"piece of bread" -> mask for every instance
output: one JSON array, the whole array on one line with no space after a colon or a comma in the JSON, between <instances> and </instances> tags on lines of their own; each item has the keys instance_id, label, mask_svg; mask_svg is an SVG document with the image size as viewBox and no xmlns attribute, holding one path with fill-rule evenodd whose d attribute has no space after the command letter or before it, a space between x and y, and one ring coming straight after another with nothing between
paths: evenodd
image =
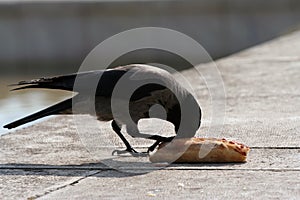
<instances>
[{"instance_id":1,"label":"piece of bread","mask_svg":"<svg viewBox=\"0 0 300 200\"><path fill-rule=\"evenodd\" d=\"M159 162L178 163L205 163L209 162L213 163L228 162L245 162L248 153L250 149L249 147L240 143L224 139L208 138L201 138L179 139L174 138L171 142L165 142L159 145L158 150L149 156L150 161L155 163Z\"/></svg>"}]
</instances>

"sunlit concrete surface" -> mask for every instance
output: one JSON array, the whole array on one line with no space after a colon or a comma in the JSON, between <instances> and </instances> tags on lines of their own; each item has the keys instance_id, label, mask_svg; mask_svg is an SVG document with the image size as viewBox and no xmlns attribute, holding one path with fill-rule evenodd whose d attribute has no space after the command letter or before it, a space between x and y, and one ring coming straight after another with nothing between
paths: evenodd
<instances>
[{"instance_id":1,"label":"sunlit concrete surface","mask_svg":"<svg viewBox=\"0 0 300 200\"><path fill-rule=\"evenodd\" d=\"M101 155L93 156L82 143L82 139L74 123L79 120L83 122L81 126L85 128L87 134L97 134L96 129L86 125L94 119L86 116L79 116L75 119L71 116L59 116L1 136L0 141L0 183L1 199L33 199L39 197L43 199L150 199L154 198L163 199L242 199L300 199L300 193L300 89L299 85L300 75L300 32L298 31L216 61L223 79L226 92L226 112L224 124L218 124L223 128L218 132L209 136L231 138L249 145L252 149L245 164L193 164L171 165L161 170L157 170L141 174L126 173L121 170L112 169L108 166L101 163ZM118 146L119 141L111 129L109 123L101 123L102 131L98 134L105 134L106 142L110 141L112 146ZM203 86L195 86L197 95L204 113L209 107L207 88ZM203 125L197 135L202 136L207 133L209 121L209 115L204 114ZM191 81L197 79L196 74L190 70L182 72ZM197 67L202 70L207 70L211 63ZM139 163L132 162L128 168L136 169ZM140 147L143 143L133 143Z\"/></svg>"}]
</instances>

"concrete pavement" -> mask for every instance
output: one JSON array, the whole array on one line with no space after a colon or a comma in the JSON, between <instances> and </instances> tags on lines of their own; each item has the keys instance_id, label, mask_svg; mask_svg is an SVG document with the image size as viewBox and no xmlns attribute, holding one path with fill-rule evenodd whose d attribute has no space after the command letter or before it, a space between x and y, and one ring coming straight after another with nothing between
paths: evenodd
<instances>
[{"instance_id":1,"label":"concrete pavement","mask_svg":"<svg viewBox=\"0 0 300 200\"><path fill-rule=\"evenodd\" d=\"M73 117L67 116L55 117L26 128L1 136L0 141L0 196L4 199L120 199L179 199L183 198L194 199L234 199L238 198L257 199L300 199L300 89L299 85L300 77L300 31L298 31L233 55L216 61L224 82L226 94L226 111L225 120L218 132L207 135L210 120L210 113L205 111L210 109L209 94L206 87L200 84L194 87L204 112L203 125L197 136L203 136L233 138L252 147L248 158L248 162L244 164L173 164L163 169L139 174L127 173L121 170L112 169L88 151L92 150L82 144L83 140L78 136ZM101 123L101 129L106 135L108 141L118 142L108 123ZM196 73L191 70L181 72L192 81L198 78ZM88 122L94 120L86 116L77 116L77 120ZM197 67L203 72L209 69L211 64L205 64ZM97 133L93 127L86 127L86 133ZM139 166L129 162L128 167L134 169ZM136 145L144 144L137 141Z\"/></svg>"}]
</instances>

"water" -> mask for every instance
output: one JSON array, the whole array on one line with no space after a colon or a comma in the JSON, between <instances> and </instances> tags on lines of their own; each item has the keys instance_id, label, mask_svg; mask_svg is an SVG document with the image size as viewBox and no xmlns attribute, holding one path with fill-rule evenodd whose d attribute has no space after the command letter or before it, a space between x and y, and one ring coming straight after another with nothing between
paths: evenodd
<instances>
[{"instance_id":1,"label":"water","mask_svg":"<svg viewBox=\"0 0 300 200\"><path fill-rule=\"evenodd\" d=\"M65 99L73 95L72 93L63 91L55 90L35 89L31 89L16 91L8 91L13 87L9 87L6 85L18 82L20 80L26 80L31 79L37 77L2 77L0 81L0 135L4 134L10 131L17 130L15 129L10 130L2 128L6 124L33 113ZM26 125L19 127L21 128L37 122L33 122Z\"/></svg>"}]
</instances>

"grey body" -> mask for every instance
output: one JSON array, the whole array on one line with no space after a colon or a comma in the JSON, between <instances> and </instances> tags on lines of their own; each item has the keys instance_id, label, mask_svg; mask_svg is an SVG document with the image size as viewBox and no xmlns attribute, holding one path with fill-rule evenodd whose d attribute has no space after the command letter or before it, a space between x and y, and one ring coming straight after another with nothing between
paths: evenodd
<instances>
[{"instance_id":1,"label":"grey body","mask_svg":"<svg viewBox=\"0 0 300 200\"><path fill-rule=\"evenodd\" d=\"M200 125L201 117L201 110L197 102L192 95L175 80L171 74L166 71L159 68L147 65L134 64L123 66L112 69L93 71L47 78L43 78L29 81L22 81L15 85L22 86L13 90L32 88L43 88L67 90L79 93L72 98L64 101L38 112L6 125L4 127L10 129L45 116L56 114L96 114L98 120L105 121L114 120L118 126L126 125L128 134L134 137L149 137L139 132L137 125L138 121L143 118L149 118L149 109L155 105L160 105L165 111L165 115L155 114L151 117L161 118L174 124L175 132L182 134L182 137L189 137L193 136ZM97 83L94 91L91 91L91 83ZM128 110L130 116L126 115L126 110Z\"/></svg>"}]
</instances>

